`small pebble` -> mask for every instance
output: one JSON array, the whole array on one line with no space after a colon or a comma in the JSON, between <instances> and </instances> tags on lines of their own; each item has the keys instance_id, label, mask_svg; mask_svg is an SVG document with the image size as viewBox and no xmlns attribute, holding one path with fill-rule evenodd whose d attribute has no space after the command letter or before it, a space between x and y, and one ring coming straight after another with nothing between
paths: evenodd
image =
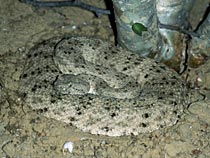
<instances>
[{"instance_id":1,"label":"small pebble","mask_svg":"<svg viewBox=\"0 0 210 158\"><path fill-rule=\"evenodd\" d=\"M69 141L69 142L64 143L63 148L63 153L66 149L67 151L68 149L69 153L72 153L73 149L73 142Z\"/></svg>"}]
</instances>

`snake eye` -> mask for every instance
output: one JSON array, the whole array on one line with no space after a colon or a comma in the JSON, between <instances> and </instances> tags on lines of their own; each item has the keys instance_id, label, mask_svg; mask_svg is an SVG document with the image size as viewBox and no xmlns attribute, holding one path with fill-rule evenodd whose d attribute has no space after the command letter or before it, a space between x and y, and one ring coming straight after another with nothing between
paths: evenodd
<instances>
[{"instance_id":1,"label":"snake eye","mask_svg":"<svg viewBox=\"0 0 210 158\"><path fill-rule=\"evenodd\" d=\"M147 31L147 26L146 28L143 24L139 23L134 23L132 26L132 28L133 32L140 36L141 36L143 31Z\"/></svg>"}]
</instances>

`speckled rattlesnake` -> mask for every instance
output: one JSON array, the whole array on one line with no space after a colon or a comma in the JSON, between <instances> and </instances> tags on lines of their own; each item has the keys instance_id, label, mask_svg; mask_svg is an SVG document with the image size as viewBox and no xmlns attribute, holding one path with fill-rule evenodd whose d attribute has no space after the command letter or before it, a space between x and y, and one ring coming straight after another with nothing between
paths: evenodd
<instances>
[{"instance_id":1,"label":"speckled rattlesnake","mask_svg":"<svg viewBox=\"0 0 210 158\"><path fill-rule=\"evenodd\" d=\"M138 55L130 52L104 41L97 39L82 37L68 37L60 38L58 37L42 42L31 49L27 56L24 70L21 76L19 91L22 94L25 104L30 106L35 110L41 111L45 116L69 123L85 131L95 134L101 134L111 136L118 136L150 132L154 130L175 124L185 108L187 107L187 88L175 71L171 70L165 66L151 59L139 57Z\"/></svg>"}]
</instances>

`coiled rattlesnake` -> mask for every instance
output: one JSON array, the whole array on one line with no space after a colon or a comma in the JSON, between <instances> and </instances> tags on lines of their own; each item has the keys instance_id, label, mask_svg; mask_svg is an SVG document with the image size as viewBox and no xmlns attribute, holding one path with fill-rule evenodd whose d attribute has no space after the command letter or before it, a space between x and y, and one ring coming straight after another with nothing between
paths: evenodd
<instances>
[{"instance_id":1,"label":"coiled rattlesnake","mask_svg":"<svg viewBox=\"0 0 210 158\"><path fill-rule=\"evenodd\" d=\"M163 127L172 125L176 123L179 117L187 106L187 89L184 83L176 73L165 66L151 59L140 57L136 54L130 52L104 41L97 39L82 37L66 37L62 38L54 38L39 44L30 50L27 56L24 70L20 80L19 92L24 95L23 99L26 105L30 106L35 110L41 111L45 116L69 123L85 131L95 134L99 134L111 136L118 136L150 132Z\"/></svg>"}]
</instances>

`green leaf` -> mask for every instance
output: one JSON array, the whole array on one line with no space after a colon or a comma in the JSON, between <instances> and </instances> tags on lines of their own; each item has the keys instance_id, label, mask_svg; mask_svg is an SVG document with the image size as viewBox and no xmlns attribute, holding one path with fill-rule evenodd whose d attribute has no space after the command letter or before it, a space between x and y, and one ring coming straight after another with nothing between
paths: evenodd
<instances>
[{"instance_id":1,"label":"green leaf","mask_svg":"<svg viewBox=\"0 0 210 158\"><path fill-rule=\"evenodd\" d=\"M143 24L139 23L135 23L132 25L132 29L137 35L141 36L143 31L147 31L147 26L146 28Z\"/></svg>"}]
</instances>

